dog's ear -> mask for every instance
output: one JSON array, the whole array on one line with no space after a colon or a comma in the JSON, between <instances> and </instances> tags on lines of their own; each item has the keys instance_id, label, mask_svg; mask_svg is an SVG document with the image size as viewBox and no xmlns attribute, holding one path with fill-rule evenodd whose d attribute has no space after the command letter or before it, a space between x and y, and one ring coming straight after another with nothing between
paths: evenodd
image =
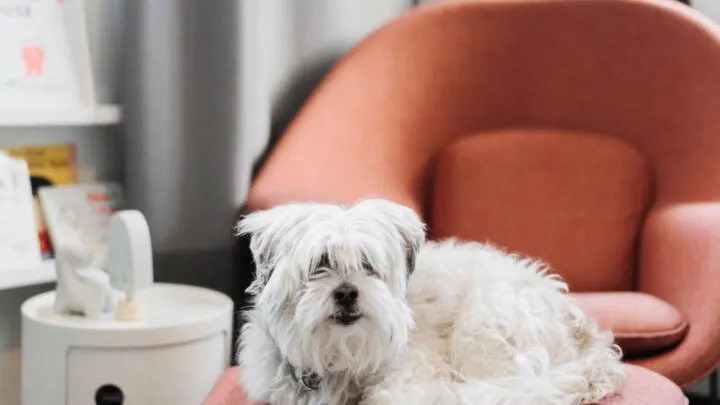
<instances>
[{"instance_id":1,"label":"dog's ear","mask_svg":"<svg viewBox=\"0 0 720 405\"><path fill-rule=\"evenodd\" d=\"M259 211L244 216L237 224L235 228L237 236L248 235L250 238L250 248L255 266L255 276L253 281L246 290L246 294L255 295L260 294L271 278L274 268L274 250L278 242L272 228L273 223L271 214L267 211Z\"/></svg>"},{"instance_id":2,"label":"dog's ear","mask_svg":"<svg viewBox=\"0 0 720 405\"><path fill-rule=\"evenodd\" d=\"M250 235L250 248L256 267L255 279L245 292L255 295L259 294L266 287L275 271L280 259L279 249L287 248L288 241L292 239L288 234L296 226L308 218L311 214L317 210L318 205L310 203L279 205L265 210L253 212L244 216L235 227L236 235Z\"/></svg>"},{"instance_id":3,"label":"dog's ear","mask_svg":"<svg viewBox=\"0 0 720 405\"><path fill-rule=\"evenodd\" d=\"M415 269L416 258L420 250L426 239L426 225L422 220L416 211L409 207L400 204L392 203L394 207L391 208L390 217L394 223L403 239L405 244L406 266L408 279Z\"/></svg>"},{"instance_id":4,"label":"dog's ear","mask_svg":"<svg viewBox=\"0 0 720 405\"><path fill-rule=\"evenodd\" d=\"M419 235L414 233L410 234L403 235L406 243L406 262L408 278L413 273L415 269L416 257L421 247L425 240L425 233L424 231Z\"/></svg>"},{"instance_id":5,"label":"dog's ear","mask_svg":"<svg viewBox=\"0 0 720 405\"><path fill-rule=\"evenodd\" d=\"M413 211L415 218L412 224L406 222L403 225L399 225L398 228L405 242L406 265L408 277L414 272L417 254L424 243L426 238L425 229L425 225Z\"/></svg>"}]
</instances>

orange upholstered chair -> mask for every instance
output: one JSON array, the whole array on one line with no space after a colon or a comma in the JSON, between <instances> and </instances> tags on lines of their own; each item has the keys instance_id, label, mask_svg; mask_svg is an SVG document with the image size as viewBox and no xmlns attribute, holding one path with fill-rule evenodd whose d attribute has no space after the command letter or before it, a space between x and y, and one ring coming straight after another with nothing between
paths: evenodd
<instances>
[{"instance_id":1,"label":"orange upholstered chair","mask_svg":"<svg viewBox=\"0 0 720 405\"><path fill-rule=\"evenodd\" d=\"M720 359L720 171L720 30L699 14L675 2L660 0L468 0L442 2L416 9L377 31L345 57L313 94L271 154L252 187L246 208L247 212L289 202L314 200L349 204L365 196L382 195L415 208L428 221L432 238L452 236L494 243L545 260L569 282L585 309L614 331L626 354L631 384L620 402L684 404L686 400L677 386L688 386L712 371ZM232 370L213 393L214 398L243 397ZM220 399L208 399L208 404L225 403Z\"/></svg>"}]
</instances>

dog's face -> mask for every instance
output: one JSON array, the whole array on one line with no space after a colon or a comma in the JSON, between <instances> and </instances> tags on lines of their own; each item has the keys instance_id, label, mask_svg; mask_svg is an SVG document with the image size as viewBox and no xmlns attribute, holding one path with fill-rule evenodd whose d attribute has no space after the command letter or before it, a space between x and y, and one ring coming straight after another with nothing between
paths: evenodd
<instances>
[{"instance_id":1,"label":"dog's face","mask_svg":"<svg viewBox=\"0 0 720 405\"><path fill-rule=\"evenodd\" d=\"M257 270L256 279L247 291L254 296L254 312L264 324L283 356L295 366L309 369L321 375L331 372L343 371L360 374L375 371L407 344L409 330L415 325L405 298L408 278L414 267L414 258L425 239L425 226L412 209L385 200L374 199L362 201L349 208L326 204L307 203L286 205L247 215L238 225L238 232L251 235L251 247Z\"/></svg>"}]
</instances>

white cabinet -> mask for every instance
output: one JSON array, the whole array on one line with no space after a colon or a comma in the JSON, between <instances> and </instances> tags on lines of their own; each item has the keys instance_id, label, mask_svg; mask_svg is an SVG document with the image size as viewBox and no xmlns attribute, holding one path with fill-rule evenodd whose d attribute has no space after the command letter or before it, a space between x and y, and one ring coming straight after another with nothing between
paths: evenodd
<instances>
[{"instance_id":1,"label":"white cabinet","mask_svg":"<svg viewBox=\"0 0 720 405\"><path fill-rule=\"evenodd\" d=\"M53 313L54 292L43 293L28 299L22 306L22 405L93 405L97 404L156 405L166 404L181 405L199 405L208 394L217 380L229 366L231 349L233 303L228 297L218 292L197 287L159 283L138 293L136 299L144 304L146 316L144 320L128 322L115 320L111 315L99 320L57 314Z\"/></svg>"},{"instance_id":2,"label":"white cabinet","mask_svg":"<svg viewBox=\"0 0 720 405\"><path fill-rule=\"evenodd\" d=\"M114 349L98 348L72 348L68 354L67 367L69 371L67 381L67 405L93 405L105 402L109 404L119 403L110 401L120 395L124 404L151 405L163 404L186 405L197 405L201 403L217 380L228 365L227 349L230 337L221 332L200 340L172 345Z\"/></svg>"}]
</instances>

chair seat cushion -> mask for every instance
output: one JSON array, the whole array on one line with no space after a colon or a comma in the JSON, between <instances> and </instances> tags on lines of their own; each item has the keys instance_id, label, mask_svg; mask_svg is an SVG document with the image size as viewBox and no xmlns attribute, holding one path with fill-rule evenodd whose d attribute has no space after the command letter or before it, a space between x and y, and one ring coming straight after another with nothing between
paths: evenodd
<instances>
[{"instance_id":1,"label":"chair seat cushion","mask_svg":"<svg viewBox=\"0 0 720 405\"><path fill-rule=\"evenodd\" d=\"M628 379L627 384L622 394L602 401L601 405L688 405L689 401L680 388L680 387L662 375L641 367L632 365L625 365L628 372Z\"/></svg>"},{"instance_id":2,"label":"chair seat cushion","mask_svg":"<svg viewBox=\"0 0 720 405\"><path fill-rule=\"evenodd\" d=\"M684 337L688 329L689 324L682 314L674 307L668 303L648 294L633 292L610 292L606 293L578 293L574 294L582 308L597 320L601 328L612 330L615 334L616 342L623 350L626 358L636 358L666 350L678 344Z\"/></svg>"},{"instance_id":3,"label":"chair seat cushion","mask_svg":"<svg viewBox=\"0 0 720 405\"><path fill-rule=\"evenodd\" d=\"M656 373L638 366L626 365L628 372L628 383L622 394L602 401L602 405L687 405L688 401L679 387L666 378ZM236 367L227 371L217 383L202 405L252 405L252 401L248 400L243 389L238 384L239 379L238 368Z\"/></svg>"}]
</instances>

